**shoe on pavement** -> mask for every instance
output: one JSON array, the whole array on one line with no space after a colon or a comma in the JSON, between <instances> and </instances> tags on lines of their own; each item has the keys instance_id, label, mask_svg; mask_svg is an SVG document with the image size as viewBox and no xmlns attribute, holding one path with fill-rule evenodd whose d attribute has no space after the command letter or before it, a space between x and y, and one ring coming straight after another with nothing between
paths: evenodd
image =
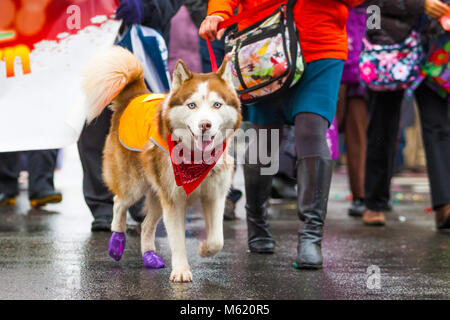
<instances>
[{"instance_id":1,"label":"shoe on pavement","mask_svg":"<svg viewBox=\"0 0 450 320\"><path fill-rule=\"evenodd\" d=\"M365 207L363 199L357 199L353 201L348 211L349 216L356 217L362 217L365 209Z\"/></svg>"},{"instance_id":2,"label":"shoe on pavement","mask_svg":"<svg viewBox=\"0 0 450 320\"><path fill-rule=\"evenodd\" d=\"M292 179L285 178L282 176L274 176L272 181L271 198L276 199L284 199L288 200L289 199L293 200L297 199L296 182L296 180Z\"/></svg>"},{"instance_id":3,"label":"shoe on pavement","mask_svg":"<svg viewBox=\"0 0 450 320\"><path fill-rule=\"evenodd\" d=\"M145 198L142 198L142 199L129 208L129 210L128 210L133 220L139 223L141 223L144 221L146 214L144 210L145 206Z\"/></svg>"},{"instance_id":4,"label":"shoe on pavement","mask_svg":"<svg viewBox=\"0 0 450 320\"><path fill-rule=\"evenodd\" d=\"M111 230L111 221L112 223L111 217L107 216L103 216L105 217L96 217L94 221L92 222L91 227L91 231L94 232L99 232L103 231L106 232L110 232Z\"/></svg>"},{"instance_id":5,"label":"shoe on pavement","mask_svg":"<svg viewBox=\"0 0 450 320\"><path fill-rule=\"evenodd\" d=\"M450 229L450 204L447 204L440 207L436 210L435 218L436 224L437 229Z\"/></svg>"},{"instance_id":6,"label":"shoe on pavement","mask_svg":"<svg viewBox=\"0 0 450 320\"><path fill-rule=\"evenodd\" d=\"M236 203L240 200L242 196L242 192L241 191L237 189L231 188L227 196L225 204L224 216L224 220L231 221L236 219L235 209L236 207Z\"/></svg>"},{"instance_id":7,"label":"shoe on pavement","mask_svg":"<svg viewBox=\"0 0 450 320\"><path fill-rule=\"evenodd\" d=\"M386 220L385 213L381 211L374 211L368 209L364 211L362 219L365 224L367 225L378 226L384 226L386 222Z\"/></svg>"},{"instance_id":8,"label":"shoe on pavement","mask_svg":"<svg viewBox=\"0 0 450 320\"><path fill-rule=\"evenodd\" d=\"M16 201L16 196L9 196L4 193L0 193L0 206L11 206L15 205Z\"/></svg>"},{"instance_id":9,"label":"shoe on pavement","mask_svg":"<svg viewBox=\"0 0 450 320\"><path fill-rule=\"evenodd\" d=\"M227 198L225 204L224 216L224 220L229 221L235 220L236 219L235 210L235 203L231 200Z\"/></svg>"},{"instance_id":10,"label":"shoe on pavement","mask_svg":"<svg viewBox=\"0 0 450 320\"><path fill-rule=\"evenodd\" d=\"M31 196L30 197L30 206L35 207L40 207L45 205L49 203L58 203L62 201L62 194L53 190L49 191L44 191L35 195Z\"/></svg>"}]
</instances>

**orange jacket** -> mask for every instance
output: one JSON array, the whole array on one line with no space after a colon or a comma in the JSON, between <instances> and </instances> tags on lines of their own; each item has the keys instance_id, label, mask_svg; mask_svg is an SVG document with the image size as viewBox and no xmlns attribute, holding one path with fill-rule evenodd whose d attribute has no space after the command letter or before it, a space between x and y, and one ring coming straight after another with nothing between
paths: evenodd
<instances>
[{"instance_id":1,"label":"orange jacket","mask_svg":"<svg viewBox=\"0 0 450 320\"><path fill-rule=\"evenodd\" d=\"M306 62L328 58L342 59L347 60L348 47L346 28L346 23L349 11L349 7L353 7L361 4L365 0L297 0L293 10L296 23L299 34L300 42ZM218 15L226 19L230 18L239 5L239 12L244 11L259 5L268 0L209 0L208 11L208 15ZM277 5L239 23L239 31L253 24L269 15L275 10Z\"/></svg>"}]
</instances>

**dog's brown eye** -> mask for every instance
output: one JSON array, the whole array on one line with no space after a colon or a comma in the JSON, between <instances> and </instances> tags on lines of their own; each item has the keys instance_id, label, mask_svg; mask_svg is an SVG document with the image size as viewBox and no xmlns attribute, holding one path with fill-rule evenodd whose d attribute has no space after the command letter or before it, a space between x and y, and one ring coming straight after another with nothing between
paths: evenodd
<instances>
[{"instance_id":1,"label":"dog's brown eye","mask_svg":"<svg viewBox=\"0 0 450 320\"><path fill-rule=\"evenodd\" d=\"M223 105L221 103L217 102L214 104L215 109L216 108L219 108Z\"/></svg>"},{"instance_id":2,"label":"dog's brown eye","mask_svg":"<svg viewBox=\"0 0 450 320\"><path fill-rule=\"evenodd\" d=\"M188 108L193 109L196 107L195 103L190 103L186 106L188 106Z\"/></svg>"}]
</instances>

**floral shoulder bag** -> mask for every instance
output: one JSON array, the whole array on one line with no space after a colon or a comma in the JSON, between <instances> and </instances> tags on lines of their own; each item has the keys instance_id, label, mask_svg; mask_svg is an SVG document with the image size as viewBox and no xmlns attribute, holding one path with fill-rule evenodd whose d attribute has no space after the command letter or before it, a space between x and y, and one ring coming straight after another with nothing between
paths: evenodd
<instances>
[{"instance_id":1,"label":"floral shoulder bag","mask_svg":"<svg viewBox=\"0 0 450 320\"><path fill-rule=\"evenodd\" d=\"M423 56L423 49L420 38L420 34L414 29L409 36L401 43L391 45L371 44L366 34L363 40L363 46L360 58L359 66L361 81L370 89L376 91L389 91L405 89L409 88L416 79L418 79L421 71L421 63Z\"/></svg>"}]
</instances>

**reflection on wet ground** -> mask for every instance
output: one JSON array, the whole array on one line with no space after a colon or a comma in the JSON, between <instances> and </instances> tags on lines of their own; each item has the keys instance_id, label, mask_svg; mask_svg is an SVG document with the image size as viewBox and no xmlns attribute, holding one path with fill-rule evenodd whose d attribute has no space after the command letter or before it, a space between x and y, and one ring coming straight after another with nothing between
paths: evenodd
<instances>
[{"instance_id":1,"label":"reflection on wet ground","mask_svg":"<svg viewBox=\"0 0 450 320\"><path fill-rule=\"evenodd\" d=\"M325 258L323 271L297 271L292 266L296 252L297 231L301 224L297 220L293 203L273 203L271 225L277 244L276 254L270 255L251 255L247 250L243 200L238 205L238 220L225 223L225 249L213 258L201 259L197 253L198 238L205 238L204 223L196 207L189 212L186 235L188 251L194 282L189 284L173 284L168 281L170 268L151 270L144 268L140 254L139 227L131 223L127 235L127 246L122 260L118 263L109 258L107 251L108 233L90 233L91 216L82 199L79 169L59 172L56 183L65 195L63 203L40 210L29 210L26 192L21 193L17 208L0 208L0 299L252 299L387 299L450 298L450 234L435 232L433 216L426 209L429 205L425 192L420 193L421 198L395 203L393 212L389 213L387 226L377 228L363 226L360 220L348 217L346 211L348 206L346 177L341 174L334 175L323 249ZM160 254L170 266L170 255L164 225L159 225L157 231L157 246ZM380 289L368 289L367 268L372 265L379 266L380 272ZM406 194L417 191L405 182L405 189L394 191ZM242 180L238 173L236 185L242 188Z\"/></svg>"}]
</instances>

